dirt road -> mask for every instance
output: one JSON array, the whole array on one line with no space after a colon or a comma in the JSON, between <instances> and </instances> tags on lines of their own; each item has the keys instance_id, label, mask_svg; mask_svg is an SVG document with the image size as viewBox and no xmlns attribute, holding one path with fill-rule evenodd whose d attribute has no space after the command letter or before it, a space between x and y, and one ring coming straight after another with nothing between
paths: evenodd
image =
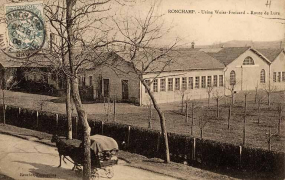
<instances>
[{"instance_id":1,"label":"dirt road","mask_svg":"<svg viewBox=\"0 0 285 180\"><path fill-rule=\"evenodd\" d=\"M60 179L73 180L82 179L76 175L74 171L71 171L72 165L70 162L62 163L62 167L58 168L59 163L59 159L57 149L52 147L41 144L34 142L10 136L0 134L0 174L4 174L14 179L34 180L45 179L51 180L52 179ZM114 166L114 176L112 180L168 180L172 180L175 178L172 178L158 174L126 166L126 162L120 161L118 165ZM102 179L107 179L105 178L99 178ZM99 174L103 174L102 172Z\"/></svg>"}]
</instances>

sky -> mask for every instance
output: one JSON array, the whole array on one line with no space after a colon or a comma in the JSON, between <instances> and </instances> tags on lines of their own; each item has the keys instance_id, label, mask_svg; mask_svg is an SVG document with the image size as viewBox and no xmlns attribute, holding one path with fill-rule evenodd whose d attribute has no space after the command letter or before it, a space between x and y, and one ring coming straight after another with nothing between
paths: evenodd
<instances>
[{"instance_id":1,"label":"sky","mask_svg":"<svg viewBox=\"0 0 285 180\"><path fill-rule=\"evenodd\" d=\"M181 38L184 42L189 44L193 41L198 45L203 45L229 41L234 40L259 41L280 41L284 39L285 29L285 24L281 24L279 20L267 19L265 18L285 18L285 0L271 0L271 7L265 5L269 0L161 0L161 1L157 9L157 14L163 14L164 27L172 27L170 32L165 37L163 43L167 44L168 42L172 41L177 37ZM137 2L132 6L125 6L119 11L123 12L129 16L145 15L149 9L151 3L155 0L134 0ZM172 12L176 10L195 10L195 13L169 13L170 10ZM247 14L228 14L229 10L230 11L244 12ZM227 14L215 14L215 10L225 11ZM258 12L262 12L262 15L252 15L250 11ZM3 5L7 0L0 0L1 9L3 9ZM210 12L214 14L202 14L202 10ZM2 25L0 25L0 31L6 28ZM119 8L112 7L113 11L117 11ZM264 14L264 11L269 12L269 16ZM275 15L270 15L271 11L275 13ZM121 0L124 1L131 1L129 0Z\"/></svg>"},{"instance_id":2,"label":"sky","mask_svg":"<svg viewBox=\"0 0 285 180\"><path fill-rule=\"evenodd\" d=\"M285 24L281 24L279 20L265 19L268 18L285 18L285 0L271 0L271 6L266 6L267 0L174 0L162 0L159 8L159 12L164 14L165 23L169 26L173 26L172 31L167 39L178 36L188 42L194 42L201 45L234 40L265 41L279 41L284 39L285 29ZM195 13L169 13L169 9L172 12L175 10L195 10ZM245 11L246 14L228 14L229 10L230 11L236 11L241 12ZM225 11L227 14L215 14L215 10ZM150 7L146 6L140 6L141 11L145 11ZM214 14L202 14L202 10L210 12ZM253 12L262 12L262 14L250 14ZM270 14L264 14L265 11Z\"/></svg>"}]
</instances>

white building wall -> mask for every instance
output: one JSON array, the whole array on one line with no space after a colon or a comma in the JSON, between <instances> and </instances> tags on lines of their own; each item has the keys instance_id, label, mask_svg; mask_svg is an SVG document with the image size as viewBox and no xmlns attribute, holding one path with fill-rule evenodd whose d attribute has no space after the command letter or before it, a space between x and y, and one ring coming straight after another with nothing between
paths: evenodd
<instances>
[{"instance_id":1,"label":"white building wall","mask_svg":"<svg viewBox=\"0 0 285 180\"><path fill-rule=\"evenodd\" d=\"M277 57L273 62L271 65L271 78L270 76L271 80L272 78L271 83L272 81L271 86L278 91L283 90L285 90L285 57L284 53L282 53L277 56ZM276 73L276 79L274 82L274 73Z\"/></svg>"},{"instance_id":2,"label":"white building wall","mask_svg":"<svg viewBox=\"0 0 285 180\"><path fill-rule=\"evenodd\" d=\"M221 69L219 70L199 70L185 71L165 72L161 73L157 78L158 82L158 92L153 92L154 90L153 84L152 83L150 87L158 103L165 103L181 101L183 92L185 94L184 98L187 99L187 98L192 99L203 99L208 97L207 91L206 88L202 88L201 86L201 82L202 76L206 76L206 87L207 85L207 76L211 76L212 81L212 85L214 81L214 75L217 75L217 79L218 87L215 87L212 92L211 96L216 91L220 93L220 94L224 94L224 88L223 86L219 86L219 75L223 75L223 70ZM141 98L142 96L141 103L142 105L146 105L149 104L150 100L149 96L147 92L145 92L145 89L142 84L141 93ZM187 90L182 90L182 77L186 77L187 81ZM166 89L165 91L161 91L160 83L161 85L161 79L165 79L166 81ZM168 80L173 77L173 91L168 90ZM180 90L175 90L175 78L180 78ZM154 74L149 74L144 76L144 79L154 80L152 79L157 76ZM193 77L193 89L189 89L189 77ZM200 77L199 80L199 88L195 88L195 77ZM224 85L224 80L223 83Z\"/></svg>"},{"instance_id":3,"label":"white building wall","mask_svg":"<svg viewBox=\"0 0 285 180\"><path fill-rule=\"evenodd\" d=\"M138 76L133 73L131 73L129 68L127 67L123 67L127 69L117 70L112 69L109 67L102 67L102 68L94 70L86 70L84 74L85 78L85 84L86 86L90 86L90 76L92 77L91 82L92 80L93 92L93 97L94 99L99 98L98 95L98 88L100 87L99 83L100 75L102 79L108 79L109 81L109 94L110 98L115 98L115 96L118 101L122 100L122 80L127 80L128 82L128 100L134 100L139 103L139 81ZM102 93L103 97L104 95L104 88L103 81L101 87Z\"/></svg>"},{"instance_id":4,"label":"white building wall","mask_svg":"<svg viewBox=\"0 0 285 180\"><path fill-rule=\"evenodd\" d=\"M261 88L265 85L264 84L260 82L260 74L262 69L266 70L265 71L265 80L267 84L269 81L270 67L268 63L256 54L250 50L248 50L236 59L225 68L225 79L226 95L230 94L230 92L228 89L230 82L230 75L231 71L235 71L236 77L236 84L235 91L240 92L238 91L251 90L255 90L256 87ZM243 65L243 61L249 56L254 60L254 65Z\"/></svg>"}]
</instances>

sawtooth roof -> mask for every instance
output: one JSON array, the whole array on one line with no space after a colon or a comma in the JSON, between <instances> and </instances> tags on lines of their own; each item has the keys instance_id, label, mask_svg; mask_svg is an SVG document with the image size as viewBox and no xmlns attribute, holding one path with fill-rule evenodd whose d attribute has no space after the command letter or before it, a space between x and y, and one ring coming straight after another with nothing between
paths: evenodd
<instances>
[{"instance_id":1,"label":"sawtooth roof","mask_svg":"<svg viewBox=\"0 0 285 180\"><path fill-rule=\"evenodd\" d=\"M257 51L264 55L266 58L272 62L276 59L279 54L284 50L282 49L257 49Z\"/></svg>"},{"instance_id":2,"label":"sawtooth roof","mask_svg":"<svg viewBox=\"0 0 285 180\"><path fill-rule=\"evenodd\" d=\"M221 62L225 65L227 65L229 64L236 59L242 54L247 51L251 47L227 47L223 48L220 48L222 49L216 52L208 52L209 55L215 58Z\"/></svg>"},{"instance_id":3,"label":"sawtooth roof","mask_svg":"<svg viewBox=\"0 0 285 180\"><path fill-rule=\"evenodd\" d=\"M198 70L203 70L222 69L225 67L223 64L216 59L212 57L206 53L201 51L198 50L200 49L192 49L188 48L190 49L177 50L173 50L169 52L165 55L156 60L152 63L146 71L147 72L160 72L163 70L164 72L175 71ZM164 53L162 52L158 52L147 54L143 52L139 52L135 60L134 59L134 63L137 69L142 70L149 62Z\"/></svg>"}]
</instances>

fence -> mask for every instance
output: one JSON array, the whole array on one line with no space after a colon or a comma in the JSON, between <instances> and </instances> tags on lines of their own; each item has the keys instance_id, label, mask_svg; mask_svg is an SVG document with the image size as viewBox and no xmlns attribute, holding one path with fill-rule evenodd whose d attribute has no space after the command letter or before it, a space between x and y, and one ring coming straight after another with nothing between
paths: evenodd
<instances>
[{"instance_id":1,"label":"fence","mask_svg":"<svg viewBox=\"0 0 285 180\"><path fill-rule=\"evenodd\" d=\"M265 150L239 146L230 144L195 138L189 136L172 133L168 133L170 156L172 161L180 163L186 163L190 165L218 169L228 169L259 172L265 173L277 179L284 179L285 175L285 159L284 152L276 152ZM114 138L118 143L120 148L131 152L151 157L163 158L164 152L164 143L163 138L160 132L155 130L150 130L145 128L135 127L117 123L105 123L101 121L89 120L89 124L91 128L91 135L98 134L106 135ZM53 134L56 133L65 137L67 126L67 119L65 115L19 108L11 106L6 106L6 123L17 126L41 131ZM73 137L80 139L82 138L82 127L77 117L72 117L73 131ZM1 121L3 120L3 111L0 111Z\"/></svg>"}]
</instances>

